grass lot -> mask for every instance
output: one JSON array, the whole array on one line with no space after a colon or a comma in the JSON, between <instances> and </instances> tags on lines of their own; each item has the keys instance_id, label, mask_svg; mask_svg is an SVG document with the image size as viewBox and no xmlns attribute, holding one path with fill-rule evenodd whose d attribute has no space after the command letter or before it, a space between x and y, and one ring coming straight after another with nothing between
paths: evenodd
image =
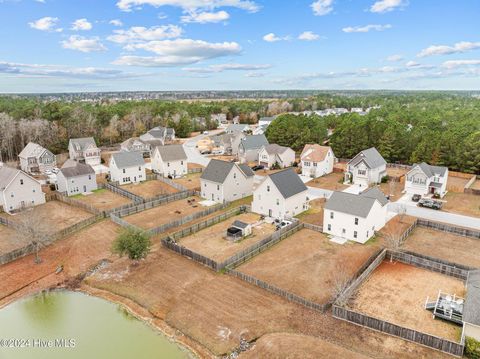
<instances>
[{"instance_id":1,"label":"grass lot","mask_svg":"<svg viewBox=\"0 0 480 359\"><path fill-rule=\"evenodd\" d=\"M388 167L387 168L387 175L391 177L401 177L405 175L408 171L407 169Z\"/></svg>"},{"instance_id":2,"label":"grass lot","mask_svg":"<svg viewBox=\"0 0 480 359\"><path fill-rule=\"evenodd\" d=\"M190 169L203 168L201 169L205 168L204 166L196 163L190 163L190 161L187 165L187 168Z\"/></svg>"},{"instance_id":3,"label":"grass lot","mask_svg":"<svg viewBox=\"0 0 480 359\"><path fill-rule=\"evenodd\" d=\"M52 230L52 233L68 227L92 216L93 215L79 208L71 206L65 203L58 201L49 201L49 202L35 207L40 213L45 222L48 223ZM29 211L27 210L13 216L10 216L4 213L0 214L0 216L6 217L8 219L14 221L18 221L22 218L29 215Z\"/></svg>"},{"instance_id":4,"label":"grass lot","mask_svg":"<svg viewBox=\"0 0 480 359\"><path fill-rule=\"evenodd\" d=\"M480 268L480 240L456 235L428 228L417 227L407 239L402 248L413 252L449 261L455 263L473 267Z\"/></svg>"},{"instance_id":5,"label":"grass lot","mask_svg":"<svg viewBox=\"0 0 480 359\"><path fill-rule=\"evenodd\" d=\"M390 196L390 200L393 202L397 201L403 195L402 192L404 189L404 183L390 181L390 182L386 183L382 183L379 185L380 189L386 196Z\"/></svg>"},{"instance_id":6,"label":"grass lot","mask_svg":"<svg viewBox=\"0 0 480 359\"><path fill-rule=\"evenodd\" d=\"M480 196L471 194L448 192L446 196L442 199L448 201L443 205L442 210L449 212L462 214L467 216L480 217Z\"/></svg>"},{"instance_id":7,"label":"grass lot","mask_svg":"<svg viewBox=\"0 0 480 359\"><path fill-rule=\"evenodd\" d=\"M122 218L126 221L141 228L148 229L154 228L166 223L176 220L188 215L208 209L208 207L203 207L197 203L202 200L198 197L190 197L176 201L170 202L166 204ZM195 200L190 205L188 200Z\"/></svg>"},{"instance_id":8,"label":"grass lot","mask_svg":"<svg viewBox=\"0 0 480 359\"><path fill-rule=\"evenodd\" d=\"M432 313L424 309L424 303L428 296L431 300L437 297L439 290L453 295L464 296L465 288L464 283L460 280L427 270L397 262L384 261L360 287L357 291L351 305L356 311L409 328L454 341L460 341L461 328L453 324L432 318Z\"/></svg>"},{"instance_id":9,"label":"grass lot","mask_svg":"<svg viewBox=\"0 0 480 359\"><path fill-rule=\"evenodd\" d=\"M323 197L309 202L310 207L309 210L305 211L295 217L304 222L316 225L323 225L323 209L326 201Z\"/></svg>"},{"instance_id":10,"label":"grass lot","mask_svg":"<svg viewBox=\"0 0 480 359\"><path fill-rule=\"evenodd\" d=\"M133 184L123 185L120 187L141 197L146 198L150 198L166 194L174 193L179 192L175 188L165 183L158 180L152 180L148 181L144 181L139 183Z\"/></svg>"},{"instance_id":11,"label":"grass lot","mask_svg":"<svg viewBox=\"0 0 480 359\"><path fill-rule=\"evenodd\" d=\"M176 179L174 179L174 182L184 186L189 189L192 190L200 189L200 177L203 173L192 173L188 174L184 177Z\"/></svg>"},{"instance_id":12,"label":"grass lot","mask_svg":"<svg viewBox=\"0 0 480 359\"><path fill-rule=\"evenodd\" d=\"M0 254L3 254L24 246L29 243L18 241L15 230L0 223Z\"/></svg>"},{"instance_id":13,"label":"grass lot","mask_svg":"<svg viewBox=\"0 0 480 359\"><path fill-rule=\"evenodd\" d=\"M114 193L108 190L104 189L99 189L88 195L84 195L80 194L73 197L78 200L90 205L97 209L102 211L107 210L118 207L124 205L132 203L130 199Z\"/></svg>"},{"instance_id":14,"label":"grass lot","mask_svg":"<svg viewBox=\"0 0 480 359\"><path fill-rule=\"evenodd\" d=\"M189 236L179 240L179 244L185 247L216 261L224 261L236 253L252 245L261 240L275 231L274 225L260 222L260 215L252 213L245 213L238 215L217 224L204 229ZM236 219L247 223L254 224L251 235L237 242L230 241L225 238L227 229Z\"/></svg>"},{"instance_id":15,"label":"grass lot","mask_svg":"<svg viewBox=\"0 0 480 359\"><path fill-rule=\"evenodd\" d=\"M469 178L463 178L459 177L451 176L448 177L447 186L447 191L452 192L464 193L463 192L465 186L473 175Z\"/></svg>"},{"instance_id":16,"label":"grass lot","mask_svg":"<svg viewBox=\"0 0 480 359\"><path fill-rule=\"evenodd\" d=\"M471 186L470 188L475 189L476 189L480 190L480 181L478 178Z\"/></svg>"},{"instance_id":17,"label":"grass lot","mask_svg":"<svg viewBox=\"0 0 480 359\"><path fill-rule=\"evenodd\" d=\"M379 247L379 241L362 245L350 242L344 245L340 245L330 242L326 235L312 230L304 229L280 242L270 249L237 268L241 272L248 274L288 291L320 304L326 303L332 299L333 291L333 282L337 273L343 272L350 279L368 258L376 252Z\"/></svg>"},{"instance_id":18,"label":"grass lot","mask_svg":"<svg viewBox=\"0 0 480 359\"><path fill-rule=\"evenodd\" d=\"M305 184L308 186L325 189L341 191L347 188L349 186L343 184L344 174L342 173L333 172L327 175L314 179Z\"/></svg>"}]
</instances>

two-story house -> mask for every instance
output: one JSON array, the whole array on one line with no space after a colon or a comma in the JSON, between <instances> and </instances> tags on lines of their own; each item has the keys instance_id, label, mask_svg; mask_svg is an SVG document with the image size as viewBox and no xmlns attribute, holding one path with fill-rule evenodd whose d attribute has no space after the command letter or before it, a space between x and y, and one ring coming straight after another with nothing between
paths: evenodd
<instances>
[{"instance_id":1,"label":"two-story house","mask_svg":"<svg viewBox=\"0 0 480 359\"><path fill-rule=\"evenodd\" d=\"M154 149L151 163L153 171L162 175L165 177L170 177L175 178L184 176L188 173L187 160L187 156L184 149L182 145L178 144L179 145L172 145L158 146Z\"/></svg>"},{"instance_id":2,"label":"two-story house","mask_svg":"<svg viewBox=\"0 0 480 359\"><path fill-rule=\"evenodd\" d=\"M175 130L172 128L170 128L159 126L153 128L138 138L143 141L149 143L154 144L156 143L151 141L158 141L158 145L165 145L166 143L170 143L175 140ZM151 146L150 150L153 150L154 146Z\"/></svg>"},{"instance_id":3,"label":"two-story house","mask_svg":"<svg viewBox=\"0 0 480 359\"><path fill-rule=\"evenodd\" d=\"M15 211L45 203L45 195L42 191L41 184L36 180L23 171L5 166L0 166L0 205L6 213L11 213Z\"/></svg>"},{"instance_id":4,"label":"two-story house","mask_svg":"<svg viewBox=\"0 0 480 359\"><path fill-rule=\"evenodd\" d=\"M405 192L409 194L416 194L424 196L428 194L436 194L443 198L447 191L446 189L449 171L447 167L437 166L433 166L423 162L422 163L414 165L412 169L405 175Z\"/></svg>"},{"instance_id":5,"label":"two-story house","mask_svg":"<svg viewBox=\"0 0 480 359\"><path fill-rule=\"evenodd\" d=\"M371 184L376 184L381 183L382 178L387 175L386 167L387 163L375 147L373 147L362 151L347 163L347 169L345 173L345 181L361 186L367 187Z\"/></svg>"},{"instance_id":6,"label":"two-story house","mask_svg":"<svg viewBox=\"0 0 480 359\"><path fill-rule=\"evenodd\" d=\"M241 163L258 162L258 156L260 149L264 146L268 145L269 143L266 137L262 134L263 135L251 135L247 136L240 141L238 152L238 157Z\"/></svg>"},{"instance_id":7,"label":"two-story house","mask_svg":"<svg viewBox=\"0 0 480 359\"><path fill-rule=\"evenodd\" d=\"M83 138L70 139L68 149L69 147L69 158L76 161L83 162L92 166L100 165L101 161L101 151L97 146L93 137L89 137Z\"/></svg>"},{"instance_id":8,"label":"two-story house","mask_svg":"<svg viewBox=\"0 0 480 359\"><path fill-rule=\"evenodd\" d=\"M68 196L91 192L97 189L97 184L95 172L90 165L77 162L71 166L65 166L61 168L57 175L57 182L56 186L58 191L67 195Z\"/></svg>"},{"instance_id":9,"label":"two-story house","mask_svg":"<svg viewBox=\"0 0 480 359\"><path fill-rule=\"evenodd\" d=\"M51 171L56 165L56 156L52 152L37 144L30 141L18 155L19 159L21 168L24 172L33 174L34 173L45 173L45 171L50 170Z\"/></svg>"},{"instance_id":10,"label":"two-story house","mask_svg":"<svg viewBox=\"0 0 480 359\"><path fill-rule=\"evenodd\" d=\"M111 181L117 182L121 185L131 183L138 183L146 180L145 161L141 153L135 152L120 152L112 155L110 160L109 169Z\"/></svg>"},{"instance_id":11,"label":"two-story house","mask_svg":"<svg viewBox=\"0 0 480 359\"><path fill-rule=\"evenodd\" d=\"M333 172L333 169L335 161L335 157L332 149L328 146L323 146L316 144L306 144L301 154L300 159L301 159L302 175L305 176L315 178L323 176Z\"/></svg>"},{"instance_id":12,"label":"two-story house","mask_svg":"<svg viewBox=\"0 0 480 359\"><path fill-rule=\"evenodd\" d=\"M252 212L264 215L269 217L282 219L287 218L291 218L308 209L307 187L293 169L286 169L265 177L265 178L256 188L253 193Z\"/></svg>"},{"instance_id":13,"label":"two-story house","mask_svg":"<svg viewBox=\"0 0 480 359\"><path fill-rule=\"evenodd\" d=\"M291 167L295 161L295 152L291 148L278 145L279 144L269 144L262 147L259 152L258 164L263 166L266 168L270 168L276 164L281 168Z\"/></svg>"},{"instance_id":14,"label":"two-story house","mask_svg":"<svg viewBox=\"0 0 480 359\"><path fill-rule=\"evenodd\" d=\"M250 196L252 192L254 177L254 172L246 165L230 162L212 159L207 166L200 177L201 187L201 197L219 203L229 202Z\"/></svg>"},{"instance_id":15,"label":"two-story house","mask_svg":"<svg viewBox=\"0 0 480 359\"><path fill-rule=\"evenodd\" d=\"M137 152L141 153L145 156L150 156L151 152L151 146L161 145L163 143L160 141L144 141L142 140L138 137L133 137L128 139L121 143L120 148L122 151L127 152Z\"/></svg>"},{"instance_id":16,"label":"two-story house","mask_svg":"<svg viewBox=\"0 0 480 359\"><path fill-rule=\"evenodd\" d=\"M387 219L387 205L388 201L384 194L376 187L374 187L359 194L354 194L336 191L335 190L325 204L324 209L323 232L333 236L361 243L368 241L375 233L385 226Z\"/></svg>"}]
</instances>

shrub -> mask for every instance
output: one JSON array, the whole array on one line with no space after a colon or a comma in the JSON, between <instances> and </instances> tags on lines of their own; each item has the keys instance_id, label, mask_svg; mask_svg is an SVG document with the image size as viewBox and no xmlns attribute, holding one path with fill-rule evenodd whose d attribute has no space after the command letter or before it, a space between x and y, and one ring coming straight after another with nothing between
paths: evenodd
<instances>
[{"instance_id":1,"label":"shrub","mask_svg":"<svg viewBox=\"0 0 480 359\"><path fill-rule=\"evenodd\" d=\"M465 355L467 358L476 359L480 359L480 342L470 337L466 337L465 340Z\"/></svg>"},{"instance_id":2,"label":"shrub","mask_svg":"<svg viewBox=\"0 0 480 359\"><path fill-rule=\"evenodd\" d=\"M385 177L384 175L381 179L381 183L387 183L389 181L389 177L387 174Z\"/></svg>"},{"instance_id":3,"label":"shrub","mask_svg":"<svg viewBox=\"0 0 480 359\"><path fill-rule=\"evenodd\" d=\"M130 259L134 260L138 260L146 257L149 251L150 251L151 243L149 236L143 231L131 228L127 228L122 231L113 243L112 247L112 251L122 256L126 254Z\"/></svg>"}]
</instances>

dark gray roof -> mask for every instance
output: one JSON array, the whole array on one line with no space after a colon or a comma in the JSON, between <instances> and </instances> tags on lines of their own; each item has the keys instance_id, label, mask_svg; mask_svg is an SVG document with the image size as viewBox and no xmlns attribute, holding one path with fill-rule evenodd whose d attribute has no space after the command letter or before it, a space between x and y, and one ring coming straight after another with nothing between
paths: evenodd
<instances>
[{"instance_id":1,"label":"dark gray roof","mask_svg":"<svg viewBox=\"0 0 480 359\"><path fill-rule=\"evenodd\" d=\"M178 144L179 145L172 145L158 146L156 147L160 154L163 161L173 161L186 160L187 156L182 145Z\"/></svg>"},{"instance_id":2,"label":"dark gray roof","mask_svg":"<svg viewBox=\"0 0 480 359\"><path fill-rule=\"evenodd\" d=\"M241 132L245 130L249 126L246 124L230 124L226 129L227 132Z\"/></svg>"},{"instance_id":3,"label":"dark gray roof","mask_svg":"<svg viewBox=\"0 0 480 359\"><path fill-rule=\"evenodd\" d=\"M261 147L269 144L267 139L266 139L265 135L261 134L262 135L253 135L247 136L243 139L241 140L241 144L242 144L245 150L247 150L260 149Z\"/></svg>"},{"instance_id":4,"label":"dark gray roof","mask_svg":"<svg viewBox=\"0 0 480 359\"><path fill-rule=\"evenodd\" d=\"M347 163L354 166L356 165L363 160L364 160L369 168L373 169L379 167L383 165L386 165L386 161L384 159L375 147L370 148L362 151L358 154L351 160Z\"/></svg>"},{"instance_id":5,"label":"dark gray roof","mask_svg":"<svg viewBox=\"0 0 480 359\"><path fill-rule=\"evenodd\" d=\"M120 168L124 168L136 166L144 165L145 163L144 159L141 153L137 152L120 152L112 155L117 167Z\"/></svg>"},{"instance_id":6,"label":"dark gray roof","mask_svg":"<svg viewBox=\"0 0 480 359\"><path fill-rule=\"evenodd\" d=\"M234 227L240 228L243 229L247 228L250 225L246 223L239 220L235 220L232 225Z\"/></svg>"},{"instance_id":7,"label":"dark gray roof","mask_svg":"<svg viewBox=\"0 0 480 359\"><path fill-rule=\"evenodd\" d=\"M78 138L70 139L76 151L83 150L90 144L96 147L96 145L95 141L93 137L88 137L84 138Z\"/></svg>"},{"instance_id":8,"label":"dark gray roof","mask_svg":"<svg viewBox=\"0 0 480 359\"><path fill-rule=\"evenodd\" d=\"M373 187L369 189L368 189L361 193L361 196L371 198L377 199L380 203L383 206L387 204L388 200L383 192L377 187Z\"/></svg>"},{"instance_id":9,"label":"dark gray roof","mask_svg":"<svg viewBox=\"0 0 480 359\"><path fill-rule=\"evenodd\" d=\"M359 195L344 192L334 191L330 197L327 201L324 208L328 210L336 211L353 215L361 217L366 218L370 212L376 200L375 198Z\"/></svg>"},{"instance_id":10,"label":"dark gray roof","mask_svg":"<svg viewBox=\"0 0 480 359\"><path fill-rule=\"evenodd\" d=\"M155 128L148 131L148 135L149 134L155 138L159 139L163 139L166 133L165 128Z\"/></svg>"},{"instance_id":11,"label":"dark gray roof","mask_svg":"<svg viewBox=\"0 0 480 359\"><path fill-rule=\"evenodd\" d=\"M231 162L218 160L216 159L212 159L207 166L203 172L200 178L211 181L217 183L223 183L227 177L235 163Z\"/></svg>"},{"instance_id":12,"label":"dark gray roof","mask_svg":"<svg viewBox=\"0 0 480 359\"><path fill-rule=\"evenodd\" d=\"M442 177L444 176L447 170L447 167L437 166L430 165L424 162L423 162L419 164L418 165L423 172L429 177L431 177L435 175L436 174L440 175Z\"/></svg>"},{"instance_id":13,"label":"dark gray roof","mask_svg":"<svg viewBox=\"0 0 480 359\"><path fill-rule=\"evenodd\" d=\"M437 188L441 188L442 186L442 184L437 182L430 182L429 186L432 187Z\"/></svg>"},{"instance_id":14,"label":"dark gray roof","mask_svg":"<svg viewBox=\"0 0 480 359\"><path fill-rule=\"evenodd\" d=\"M480 325L480 270L474 270L469 272L466 285L467 289L467 292L464 305L463 316L463 321L472 324L476 325Z\"/></svg>"},{"instance_id":15,"label":"dark gray roof","mask_svg":"<svg viewBox=\"0 0 480 359\"><path fill-rule=\"evenodd\" d=\"M307 187L293 169L286 169L269 175L269 177L273 182L284 198L288 198L292 196L307 190Z\"/></svg>"},{"instance_id":16,"label":"dark gray roof","mask_svg":"<svg viewBox=\"0 0 480 359\"><path fill-rule=\"evenodd\" d=\"M3 190L10 183L20 170L5 166L1 166L0 169L0 190Z\"/></svg>"},{"instance_id":17,"label":"dark gray roof","mask_svg":"<svg viewBox=\"0 0 480 359\"><path fill-rule=\"evenodd\" d=\"M239 167L246 176L247 177L251 177L255 175L255 174L251 168L248 165L244 164L239 164Z\"/></svg>"},{"instance_id":18,"label":"dark gray roof","mask_svg":"<svg viewBox=\"0 0 480 359\"><path fill-rule=\"evenodd\" d=\"M80 176L87 175L95 174L95 172L91 166L90 165L77 162L75 166L71 166L63 167L60 170L64 176L64 177L69 178Z\"/></svg>"}]
</instances>

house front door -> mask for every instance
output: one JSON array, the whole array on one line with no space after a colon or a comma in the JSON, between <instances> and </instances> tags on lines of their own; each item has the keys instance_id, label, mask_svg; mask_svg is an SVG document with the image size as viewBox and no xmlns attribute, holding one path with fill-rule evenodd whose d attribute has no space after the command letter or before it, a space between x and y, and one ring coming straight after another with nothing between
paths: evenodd
<instances>
[{"instance_id":1,"label":"house front door","mask_svg":"<svg viewBox=\"0 0 480 359\"><path fill-rule=\"evenodd\" d=\"M136 177L135 175L134 178L134 182L137 182Z\"/></svg>"},{"instance_id":2,"label":"house front door","mask_svg":"<svg viewBox=\"0 0 480 359\"><path fill-rule=\"evenodd\" d=\"M269 217L272 217L272 209L269 209Z\"/></svg>"},{"instance_id":3,"label":"house front door","mask_svg":"<svg viewBox=\"0 0 480 359\"><path fill-rule=\"evenodd\" d=\"M87 188L85 184L83 187L83 191L84 193L87 192Z\"/></svg>"},{"instance_id":4,"label":"house front door","mask_svg":"<svg viewBox=\"0 0 480 359\"><path fill-rule=\"evenodd\" d=\"M430 188L430 193L433 194L435 193L435 188L433 187Z\"/></svg>"},{"instance_id":5,"label":"house front door","mask_svg":"<svg viewBox=\"0 0 480 359\"><path fill-rule=\"evenodd\" d=\"M212 192L212 201L214 201L214 194Z\"/></svg>"}]
</instances>

